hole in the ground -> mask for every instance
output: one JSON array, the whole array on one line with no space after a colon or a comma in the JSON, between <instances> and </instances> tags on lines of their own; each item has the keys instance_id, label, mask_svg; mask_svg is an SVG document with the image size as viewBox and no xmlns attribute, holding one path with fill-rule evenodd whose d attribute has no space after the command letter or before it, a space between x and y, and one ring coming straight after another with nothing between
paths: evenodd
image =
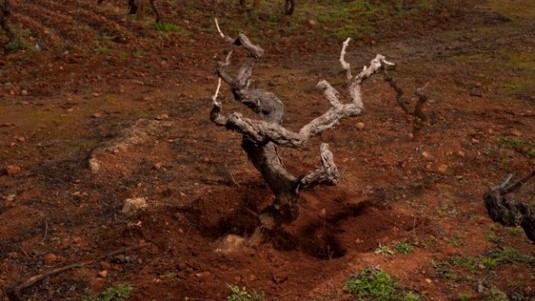
<instances>
[{"instance_id":1,"label":"hole in the ground","mask_svg":"<svg viewBox=\"0 0 535 301\"><path fill-rule=\"evenodd\" d=\"M324 260L328 260L342 257L346 254L346 250L343 247L340 241L334 235L324 228L320 228L315 231L303 239L300 243L302 250L306 253L316 258Z\"/></svg>"},{"instance_id":2,"label":"hole in the ground","mask_svg":"<svg viewBox=\"0 0 535 301\"><path fill-rule=\"evenodd\" d=\"M321 239L311 242L313 243L310 247L308 251L311 255L319 259L328 260L342 257L346 254L346 250L342 247L340 243L335 236L331 235L327 235Z\"/></svg>"}]
</instances>

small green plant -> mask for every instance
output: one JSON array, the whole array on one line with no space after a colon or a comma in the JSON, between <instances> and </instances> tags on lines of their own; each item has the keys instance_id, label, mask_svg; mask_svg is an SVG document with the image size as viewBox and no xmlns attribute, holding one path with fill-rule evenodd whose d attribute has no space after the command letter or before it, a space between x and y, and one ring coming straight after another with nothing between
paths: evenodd
<instances>
[{"instance_id":1,"label":"small green plant","mask_svg":"<svg viewBox=\"0 0 535 301\"><path fill-rule=\"evenodd\" d=\"M394 244L393 249L394 247L394 252L400 254L408 254L412 252L413 252L414 248L411 244L404 242L398 242Z\"/></svg>"},{"instance_id":2,"label":"small green plant","mask_svg":"<svg viewBox=\"0 0 535 301\"><path fill-rule=\"evenodd\" d=\"M497 235L494 230L496 229L493 227L492 227L488 229L486 233L486 239L490 242L499 243L501 240Z\"/></svg>"},{"instance_id":3,"label":"small green plant","mask_svg":"<svg viewBox=\"0 0 535 301\"><path fill-rule=\"evenodd\" d=\"M244 287L240 288L239 286L235 286L229 285L230 293L227 297L227 301L263 301L265 297L263 292L256 292L254 289L251 293Z\"/></svg>"},{"instance_id":4,"label":"small green plant","mask_svg":"<svg viewBox=\"0 0 535 301\"><path fill-rule=\"evenodd\" d=\"M470 295L466 293L462 293L462 294L458 296L458 301L468 301L472 299L471 295Z\"/></svg>"},{"instance_id":5,"label":"small green plant","mask_svg":"<svg viewBox=\"0 0 535 301\"><path fill-rule=\"evenodd\" d=\"M397 301L415 301L420 300L419 296L413 292L407 291L404 288L397 284L389 274L378 268L374 267L368 267L356 274L346 282L343 289L359 300Z\"/></svg>"},{"instance_id":6,"label":"small green plant","mask_svg":"<svg viewBox=\"0 0 535 301\"><path fill-rule=\"evenodd\" d=\"M497 138L498 143L499 142L504 146L511 148L513 148L525 145L526 143L524 140L509 136L500 136L498 137Z\"/></svg>"},{"instance_id":7,"label":"small green plant","mask_svg":"<svg viewBox=\"0 0 535 301\"><path fill-rule=\"evenodd\" d=\"M16 51L29 49L29 47L25 41L21 38L20 37L16 37L8 43L7 44L5 47L6 50L11 51Z\"/></svg>"},{"instance_id":8,"label":"small green plant","mask_svg":"<svg viewBox=\"0 0 535 301\"><path fill-rule=\"evenodd\" d=\"M449 259L450 263L455 266L461 267L472 274L477 272L477 267L476 260L474 260L474 258L462 256L454 256Z\"/></svg>"},{"instance_id":9,"label":"small green plant","mask_svg":"<svg viewBox=\"0 0 535 301\"><path fill-rule=\"evenodd\" d=\"M463 242L464 235L463 235L459 233L455 234L451 237L447 239L448 244L449 244L455 247L459 247L464 245L464 240Z\"/></svg>"},{"instance_id":10,"label":"small green plant","mask_svg":"<svg viewBox=\"0 0 535 301\"><path fill-rule=\"evenodd\" d=\"M429 243L425 246L428 247L434 250L438 250L439 248L438 240L437 239L435 236L431 235L429 239Z\"/></svg>"},{"instance_id":11,"label":"small green plant","mask_svg":"<svg viewBox=\"0 0 535 301\"><path fill-rule=\"evenodd\" d=\"M130 295L133 289L133 287L129 284L120 284L115 286L107 288L106 290L102 292L99 296L95 297L96 296L91 296L84 298L84 301L123 301L127 299Z\"/></svg>"},{"instance_id":12,"label":"small green plant","mask_svg":"<svg viewBox=\"0 0 535 301\"><path fill-rule=\"evenodd\" d=\"M509 300L506 294L499 290L495 288L491 288L483 292L482 297L483 295L485 301L505 301Z\"/></svg>"},{"instance_id":13,"label":"small green plant","mask_svg":"<svg viewBox=\"0 0 535 301\"><path fill-rule=\"evenodd\" d=\"M385 256L394 254L394 251L392 250L386 245L379 244L379 246L374 252L374 254L380 254L385 255Z\"/></svg>"},{"instance_id":14,"label":"small green plant","mask_svg":"<svg viewBox=\"0 0 535 301\"><path fill-rule=\"evenodd\" d=\"M452 269L452 265L448 261L436 260L432 260L431 262L432 266L434 269L437 276L438 277L452 280L457 281L461 279L461 277L456 274Z\"/></svg>"},{"instance_id":15,"label":"small green plant","mask_svg":"<svg viewBox=\"0 0 535 301\"><path fill-rule=\"evenodd\" d=\"M417 301L421 300L420 297L420 296L413 292L408 292L403 296L402 301Z\"/></svg>"},{"instance_id":16,"label":"small green plant","mask_svg":"<svg viewBox=\"0 0 535 301\"><path fill-rule=\"evenodd\" d=\"M185 33L188 31L184 28L182 26L170 23L160 22L162 23L155 23L153 26L155 30L165 32Z\"/></svg>"},{"instance_id":17,"label":"small green plant","mask_svg":"<svg viewBox=\"0 0 535 301\"><path fill-rule=\"evenodd\" d=\"M506 228L506 230L510 235L515 236L522 236L524 233L523 229L520 227L508 227L510 228Z\"/></svg>"},{"instance_id":18,"label":"small green plant","mask_svg":"<svg viewBox=\"0 0 535 301\"><path fill-rule=\"evenodd\" d=\"M481 260L481 264L486 268L490 270L491 270L495 269L498 265L498 262L496 258L488 257L483 257Z\"/></svg>"},{"instance_id":19,"label":"small green plant","mask_svg":"<svg viewBox=\"0 0 535 301\"><path fill-rule=\"evenodd\" d=\"M498 264L505 263L535 263L535 258L526 255L522 255L517 249L510 247L500 250L495 250L488 252L487 256L496 260Z\"/></svg>"}]
</instances>

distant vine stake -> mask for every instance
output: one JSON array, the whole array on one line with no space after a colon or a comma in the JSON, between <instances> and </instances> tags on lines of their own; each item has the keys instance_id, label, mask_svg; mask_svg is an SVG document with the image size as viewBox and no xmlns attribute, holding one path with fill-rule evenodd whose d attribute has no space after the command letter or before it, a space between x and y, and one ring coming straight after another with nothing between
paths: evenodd
<instances>
[{"instance_id":1,"label":"distant vine stake","mask_svg":"<svg viewBox=\"0 0 535 301\"><path fill-rule=\"evenodd\" d=\"M147 1L153 11L155 15L156 21L155 19L156 24L161 22L161 16L157 7L155 3L155 0L128 0L129 12L130 15L136 15L136 16L138 20L142 20L144 18L144 14L146 9ZM98 5L102 4L105 0L97 0Z\"/></svg>"},{"instance_id":2,"label":"distant vine stake","mask_svg":"<svg viewBox=\"0 0 535 301\"><path fill-rule=\"evenodd\" d=\"M10 6L10 0L0 0L0 27L6 34L8 38L8 42L4 45L8 45L17 38L15 33L11 27L8 24L11 15Z\"/></svg>"},{"instance_id":3,"label":"distant vine stake","mask_svg":"<svg viewBox=\"0 0 535 301\"><path fill-rule=\"evenodd\" d=\"M250 240L256 241L270 231L275 230L295 220L298 216L299 192L318 185L336 185L339 181L340 175L327 142L320 145L320 163L316 170L300 175L293 175L285 167L278 151L278 147L300 148L311 138L333 127L344 119L360 115L364 109L360 88L363 82L371 76L394 64L387 61L385 57L379 54L355 76L351 76L350 66L345 60L345 52L350 39L345 41L340 55L340 62L347 73L351 102L341 103L340 94L327 80L320 80L317 85L331 105L330 109L295 132L283 127L284 103L272 93L259 89L251 88L249 84L254 66L264 54L264 50L258 45L253 44L245 34L239 34L234 40L222 32L216 18L215 22L219 34L224 40L232 44L233 48L223 61L216 63L216 73L219 77L217 89L212 98L211 120L217 125L239 133L243 135L242 146L249 158L268 184L275 195L275 201L260 212L259 217L261 225ZM222 112L222 102L218 98L221 80L229 85L235 100L243 104L259 115L261 119L246 118L236 111L225 116ZM230 59L235 47L239 47L248 51L248 57L241 65L235 77L228 74L223 67L230 65Z\"/></svg>"}]
</instances>

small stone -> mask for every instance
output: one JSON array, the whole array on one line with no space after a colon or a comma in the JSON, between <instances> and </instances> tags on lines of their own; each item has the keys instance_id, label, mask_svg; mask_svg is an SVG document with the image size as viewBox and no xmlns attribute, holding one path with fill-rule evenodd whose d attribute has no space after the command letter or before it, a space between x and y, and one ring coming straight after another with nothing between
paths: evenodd
<instances>
[{"instance_id":1,"label":"small stone","mask_svg":"<svg viewBox=\"0 0 535 301\"><path fill-rule=\"evenodd\" d=\"M102 113L98 112L93 114L90 116L93 118L98 118L102 117Z\"/></svg>"},{"instance_id":2,"label":"small stone","mask_svg":"<svg viewBox=\"0 0 535 301\"><path fill-rule=\"evenodd\" d=\"M241 249L242 245L244 244L245 240L244 238L237 235L231 234L229 234L219 242L219 244L218 248L216 248L215 252L229 253L234 252L240 249Z\"/></svg>"},{"instance_id":3,"label":"small stone","mask_svg":"<svg viewBox=\"0 0 535 301\"><path fill-rule=\"evenodd\" d=\"M198 278L203 281L206 281L210 279L212 275L211 272L207 271L203 271L205 272L200 272L195 274L197 278Z\"/></svg>"},{"instance_id":4,"label":"small stone","mask_svg":"<svg viewBox=\"0 0 535 301\"><path fill-rule=\"evenodd\" d=\"M365 125L363 122L357 122L356 124L356 128L360 130L364 129Z\"/></svg>"},{"instance_id":5,"label":"small stone","mask_svg":"<svg viewBox=\"0 0 535 301\"><path fill-rule=\"evenodd\" d=\"M26 141L26 139L24 137L20 136L15 138L17 139L16 140L19 142L21 142L21 143Z\"/></svg>"},{"instance_id":6,"label":"small stone","mask_svg":"<svg viewBox=\"0 0 535 301\"><path fill-rule=\"evenodd\" d=\"M103 271L99 271L97 274L98 276L102 278L106 278L108 274L108 271L106 270L101 270Z\"/></svg>"},{"instance_id":7,"label":"small stone","mask_svg":"<svg viewBox=\"0 0 535 301\"><path fill-rule=\"evenodd\" d=\"M513 136L520 137L522 136L522 133L518 130L515 129L511 131L511 133Z\"/></svg>"},{"instance_id":8,"label":"small stone","mask_svg":"<svg viewBox=\"0 0 535 301\"><path fill-rule=\"evenodd\" d=\"M432 284L432 280L430 278L426 278L425 281L430 284Z\"/></svg>"},{"instance_id":9,"label":"small stone","mask_svg":"<svg viewBox=\"0 0 535 301\"><path fill-rule=\"evenodd\" d=\"M21 93L22 96L27 96L28 95L28 91L26 90L22 90Z\"/></svg>"},{"instance_id":10,"label":"small stone","mask_svg":"<svg viewBox=\"0 0 535 301\"><path fill-rule=\"evenodd\" d=\"M273 281L277 284L279 284L287 280L289 276L283 273L275 273L273 276Z\"/></svg>"},{"instance_id":11,"label":"small stone","mask_svg":"<svg viewBox=\"0 0 535 301\"><path fill-rule=\"evenodd\" d=\"M5 173L6 171L7 175L11 175L10 176L19 174L21 171L22 170L20 166L16 165L9 165L5 168Z\"/></svg>"},{"instance_id":12,"label":"small stone","mask_svg":"<svg viewBox=\"0 0 535 301\"><path fill-rule=\"evenodd\" d=\"M157 120L165 120L169 118L169 115L167 114L161 114L157 116L156 119Z\"/></svg>"},{"instance_id":13,"label":"small stone","mask_svg":"<svg viewBox=\"0 0 535 301\"><path fill-rule=\"evenodd\" d=\"M458 151L457 154L459 157L465 157L466 156L465 152L461 151Z\"/></svg>"},{"instance_id":14,"label":"small stone","mask_svg":"<svg viewBox=\"0 0 535 301\"><path fill-rule=\"evenodd\" d=\"M57 260L57 256L56 255L52 253L49 253L45 255L43 259L45 265L51 265Z\"/></svg>"},{"instance_id":15,"label":"small stone","mask_svg":"<svg viewBox=\"0 0 535 301\"><path fill-rule=\"evenodd\" d=\"M132 215L147 207L148 205L146 201L146 198L140 197L136 198L130 198L125 200L124 203L123 207L121 212L126 215Z\"/></svg>"},{"instance_id":16,"label":"small stone","mask_svg":"<svg viewBox=\"0 0 535 301\"><path fill-rule=\"evenodd\" d=\"M429 152L423 151L421 155L422 155L422 157L426 158L424 159L428 159L432 156L428 153Z\"/></svg>"},{"instance_id":17,"label":"small stone","mask_svg":"<svg viewBox=\"0 0 535 301\"><path fill-rule=\"evenodd\" d=\"M478 144L480 141L478 139L474 138L471 139L471 140L473 144Z\"/></svg>"},{"instance_id":18,"label":"small stone","mask_svg":"<svg viewBox=\"0 0 535 301\"><path fill-rule=\"evenodd\" d=\"M107 270L111 268L111 264L107 262L103 261L104 262L100 262L100 265L103 270Z\"/></svg>"},{"instance_id":19,"label":"small stone","mask_svg":"<svg viewBox=\"0 0 535 301\"><path fill-rule=\"evenodd\" d=\"M448 169L448 165L444 164L440 164L437 169L440 173L446 173Z\"/></svg>"},{"instance_id":20,"label":"small stone","mask_svg":"<svg viewBox=\"0 0 535 301\"><path fill-rule=\"evenodd\" d=\"M92 96L95 97L99 97L100 96L99 93L93 93Z\"/></svg>"},{"instance_id":21,"label":"small stone","mask_svg":"<svg viewBox=\"0 0 535 301\"><path fill-rule=\"evenodd\" d=\"M318 25L317 24L317 21L313 19L309 19L308 21L309 25L314 26Z\"/></svg>"},{"instance_id":22,"label":"small stone","mask_svg":"<svg viewBox=\"0 0 535 301\"><path fill-rule=\"evenodd\" d=\"M163 167L163 164L160 162L154 164L154 169L159 170Z\"/></svg>"}]
</instances>

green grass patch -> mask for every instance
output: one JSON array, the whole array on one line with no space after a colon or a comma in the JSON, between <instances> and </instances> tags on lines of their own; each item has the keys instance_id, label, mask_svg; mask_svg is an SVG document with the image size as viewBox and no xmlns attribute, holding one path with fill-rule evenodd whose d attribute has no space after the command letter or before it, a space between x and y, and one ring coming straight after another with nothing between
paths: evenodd
<instances>
[{"instance_id":1,"label":"green grass patch","mask_svg":"<svg viewBox=\"0 0 535 301\"><path fill-rule=\"evenodd\" d=\"M392 250L386 245L379 244L379 246L374 252L374 254L383 255L393 255L394 253L394 251Z\"/></svg>"},{"instance_id":2,"label":"green grass patch","mask_svg":"<svg viewBox=\"0 0 535 301\"><path fill-rule=\"evenodd\" d=\"M398 283L386 272L376 267L368 267L353 275L345 284L343 289L359 300L395 301L413 301L420 300L419 296L413 292L409 291Z\"/></svg>"},{"instance_id":3,"label":"green grass patch","mask_svg":"<svg viewBox=\"0 0 535 301\"><path fill-rule=\"evenodd\" d=\"M394 242L393 248L394 252L398 254L408 254L414 251L414 247L410 244L405 242L396 242L395 244Z\"/></svg>"},{"instance_id":4,"label":"green grass patch","mask_svg":"<svg viewBox=\"0 0 535 301\"><path fill-rule=\"evenodd\" d=\"M180 33L184 34L188 32L188 30L181 26L176 24L163 22L159 22L161 23L155 23L153 26L154 29L158 31L170 33L172 32L175 33Z\"/></svg>"},{"instance_id":5,"label":"green grass patch","mask_svg":"<svg viewBox=\"0 0 535 301\"><path fill-rule=\"evenodd\" d=\"M464 235L457 233L459 234L455 234L451 237L446 240L449 245L456 247L460 247L464 245Z\"/></svg>"},{"instance_id":6,"label":"green grass patch","mask_svg":"<svg viewBox=\"0 0 535 301\"><path fill-rule=\"evenodd\" d=\"M129 298L133 289L133 287L129 284L121 284L108 288L99 295L97 296L89 296L82 299L85 301L123 301Z\"/></svg>"},{"instance_id":7,"label":"green grass patch","mask_svg":"<svg viewBox=\"0 0 535 301\"><path fill-rule=\"evenodd\" d=\"M500 136L496 138L499 143L503 146L505 147L514 148L526 145L526 142L523 140L522 139L509 136Z\"/></svg>"},{"instance_id":8,"label":"green grass patch","mask_svg":"<svg viewBox=\"0 0 535 301\"><path fill-rule=\"evenodd\" d=\"M507 263L535 263L535 258L533 257L521 254L517 249L510 247L500 250L493 250L487 253L487 257L492 258L496 260L498 264Z\"/></svg>"},{"instance_id":9,"label":"green grass patch","mask_svg":"<svg viewBox=\"0 0 535 301\"><path fill-rule=\"evenodd\" d=\"M230 301L261 301L265 300L265 296L264 292L258 292L254 290L250 291L248 291L246 287L242 287L229 285L230 293L225 300Z\"/></svg>"}]
</instances>

